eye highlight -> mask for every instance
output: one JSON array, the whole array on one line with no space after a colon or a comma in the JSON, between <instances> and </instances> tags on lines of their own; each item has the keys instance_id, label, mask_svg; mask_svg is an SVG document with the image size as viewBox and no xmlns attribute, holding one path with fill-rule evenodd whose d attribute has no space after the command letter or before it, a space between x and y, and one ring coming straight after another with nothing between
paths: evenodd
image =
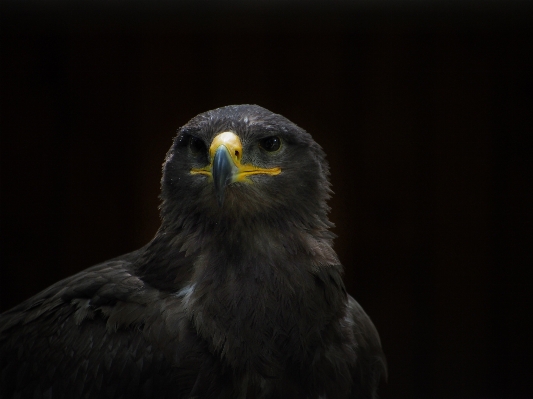
<instances>
[{"instance_id":1,"label":"eye highlight","mask_svg":"<svg viewBox=\"0 0 533 399\"><path fill-rule=\"evenodd\" d=\"M200 139L194 136L188 134L184 134L178 138L177 146L181 148L188 147L192 155L197 155L201 153L206 153L207 149L204 142Z\"/></svg>"},{"instance_id":2,"label":"eye highlight","mask_svg":"<svg viewBox=\"0 0 533 399\"><path fill-rule=\"evenodd\" d=\"M189 148L191 152L191 153L195 154L202 153L206 151L206 147L203 141L203 140L193 136L190 136L189 144Z\"/></svg>"},{"instance_id":3,"label":"eye highlight","mask_svg":"<svg viewBox=\"0 0 533 399\"><path fill-rule=\"evenodd\" d=\"M280 137L276 136L270 136L259 140L259 146L263 149L268 152L274 152L279 150L281 146L282 142Z\"/></svg>"}]
</instances>

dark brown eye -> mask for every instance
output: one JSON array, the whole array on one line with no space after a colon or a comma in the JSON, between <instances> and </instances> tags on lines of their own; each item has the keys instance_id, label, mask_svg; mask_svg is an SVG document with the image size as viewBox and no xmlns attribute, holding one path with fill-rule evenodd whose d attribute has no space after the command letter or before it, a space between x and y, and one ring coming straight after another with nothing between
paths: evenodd
<instances>
[{"instance_id":1,"label":"dark brown eye","mask_svg":"<svg viewBox=\"0 0 533 399\"><path fill-rule=\"evenodd\" d=\"M281 145L281 141L280 137L276 136L270 136L259 140L259 143L260 147L269 152L274 152L280 149Z\"/></svg>"},{"instance_id":2,"label":"dark brown eye","mask_svg":"<svg viewBox=\"0 0 533 399\"><path fill-rule=\"evenodd\" d=\"M190 136L189 143L189 145L190 151L194 154L202 153L206 151L206 147L203 141L203 140L193 136Z\"/></svg>"},{"instance_id":3,"label":"dark brown eye","mask_svg":"<svg viewBox=\"0 0 533 399\"><path fill-rule=\"evenodd\" d=\"M203 140L191 135L187 134L183 134L177 138L177 147L182 148L188 147L190 151L193 155L197 155L201 153L207 153L206 147Z\"/></svg>"}]
</instances>

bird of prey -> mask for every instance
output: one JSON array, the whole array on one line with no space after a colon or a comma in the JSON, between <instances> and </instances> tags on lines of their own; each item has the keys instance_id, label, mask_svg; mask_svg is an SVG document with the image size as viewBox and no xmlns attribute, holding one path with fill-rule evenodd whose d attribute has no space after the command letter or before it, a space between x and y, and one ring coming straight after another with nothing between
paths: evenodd
<instances>
[{"instance_id":1,"label":"bird of prey","mask_svg":"<svg viewBox=\"0 0 533 399\"><path fill-rule=\"evenodd\" d=\"M342 279L343 269L333 248L327 201L330 196L329 169L324 152L308 133L282 116L255 105L238 105L215 109L196 116L179 130L163 165L161 214L162 224L152 241L141 249L97 265L57 283L0 316L0 398L239 398L343 399L376 398L376 388L386 367L377 330L359 304L346 291Z\"/></svg>"}]
</instances>

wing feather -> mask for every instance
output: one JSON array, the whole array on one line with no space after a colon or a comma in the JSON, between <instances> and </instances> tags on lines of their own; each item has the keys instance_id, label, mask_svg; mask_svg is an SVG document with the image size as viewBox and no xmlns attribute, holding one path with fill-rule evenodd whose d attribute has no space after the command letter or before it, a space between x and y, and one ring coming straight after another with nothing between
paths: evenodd
<instances>
[{"instance_id":1,"label":"wing feather","mask_svg":"<svg viewBox=\"0 0 533 399\"><path fill-rule=\"evenodd\" d=\"M387 379L387 366L385 357L382 350L381 343L377 330L369 317L356 300L352 297L348 295L347 312L345 321L351 328L355 342L355 349L357 356L357 361L354 376L354 385L352 397L360 399L373 399L377 398L377 389L382 375Z\"/></svg>"},{"instance_id":2,"label":"wing feather","mask_svg":"<svg viewBox=\"0 0 533 399\"><path fill-rule=\"evenodd\" d=\"M163 293L146 285L132 273L131 264L125 260L115 260L94 267L57 283L29 300L0 316L0 398L25 397L84 397L91 398L120 397L137 398L153 396L163 398L171 392L186 392L194 383L189 376L180 376L181 369L177 366L180 323L184 323L181 308L181 297Z\"/></svg>"}]
</instances>

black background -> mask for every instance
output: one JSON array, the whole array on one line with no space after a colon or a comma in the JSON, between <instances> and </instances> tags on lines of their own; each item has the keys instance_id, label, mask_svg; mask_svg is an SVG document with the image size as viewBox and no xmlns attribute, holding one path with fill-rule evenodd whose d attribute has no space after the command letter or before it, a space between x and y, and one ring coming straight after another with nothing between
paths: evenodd
<instances>
[{"instance_id":1,"label":"black background","mask_svg":"<svg viewBox=\"0 0 533 399\"><path fill-rule=\"evenodd\" d=\"M335 247L346 268L346 283L351 294L363 305L378 327L389 364L389 381L380 388L381 398L533 398L532 287L532 223L533 65L531 61L532 7L526 2L496 2L384 1L347 2L262 1L256 2L78 2L75 8L67 2L1 2L1 310L6 310L54 282L94 264L140 247L152 238L159 225L157 206L161 165L176 129L200 112L227 104L256 103L285 116L309 131L326 150L331 165L334 196L330 203L338 237Z\"/></svg>"}]
</instances>

